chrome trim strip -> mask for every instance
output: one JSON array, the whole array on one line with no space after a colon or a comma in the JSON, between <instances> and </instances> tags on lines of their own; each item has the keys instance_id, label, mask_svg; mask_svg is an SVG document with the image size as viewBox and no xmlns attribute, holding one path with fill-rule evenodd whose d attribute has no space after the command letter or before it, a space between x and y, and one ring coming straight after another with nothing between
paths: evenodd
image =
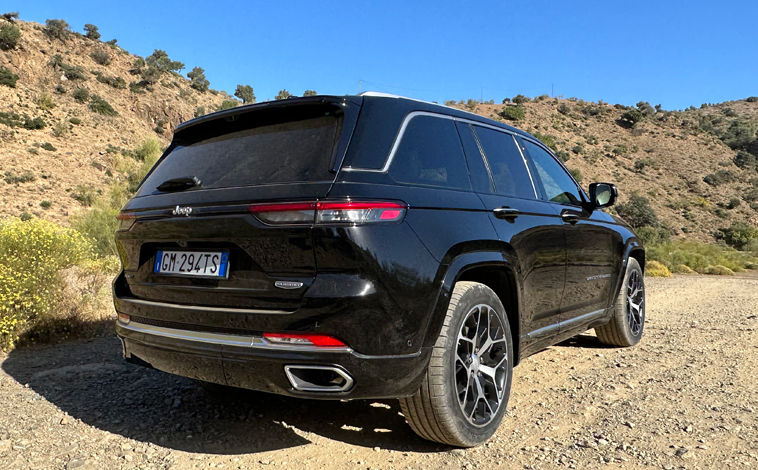
<instances>
[{"instance_id":1,"label":"chrome trim strip","mask_svg":"<svg viewBox=\"0 0 758 470\"><path fill-rule=\"evenodd\" d=\"M235 308L200 306L174 304L168 303L128 298L121 298L117 301L122 302L153 307L158 307L171 308L183 310L200 311L210 311L228 313L259 314L289 314L293 312L282 310L272 310Z\"/></svg>"},{"instance_id":2,"label":"chrome trim strip","mask_svg":"<svg viewBox=\"0 0 758 470\"><path fill-rule=\"evenodd\" d=\"M316 346L301 345L301 346L273 344L261 336L247 335L239 335L193 331L154 326L132 321L127 324L119 321L118 327L135 332L176 339L222 345L246 347L271 351L294 352L341 352L354 353L350 347L320 348Z\"/></svg>"},{"instance_id":3,"label":"chrome trim strip","mask_svg":"<svg viewBox=\"0 0 758 470\"><path fill-rule=\"evenodd\" d=\"M563 322L561 321L562 331L567 331L599 318L603 317L607 311L607 309L602 309L587 313Z\"/></svg>"},{"instance_id":4,"label":"chrome trim strip","mask_svg":"<svg viewBox=\"0 0 758 470\"><path fill-rule=\"evenodd\" d=\"M526 339L534 339L546 337L550 335L560 331L560 323L552 325L546 327L540 328L526 334Z\"/></svg>"},{"instance_id":5,"label":"chrome trim strip","mask_svg":"<svg viewBox=\"0 0 758 470\"><path fill-rule=\"evenodd\" d=\"M286 365L284 369L288 379L294 389L300 391L323 392L343 392L351 388L354 382L351 376L344 371L336 367L330 366L314 366L310 365L296 366ZM340 388L321 387L297 386L290 369L322 370L328 370L336 373L345 379L345 384Z\"/></svg>"}]
</instances>

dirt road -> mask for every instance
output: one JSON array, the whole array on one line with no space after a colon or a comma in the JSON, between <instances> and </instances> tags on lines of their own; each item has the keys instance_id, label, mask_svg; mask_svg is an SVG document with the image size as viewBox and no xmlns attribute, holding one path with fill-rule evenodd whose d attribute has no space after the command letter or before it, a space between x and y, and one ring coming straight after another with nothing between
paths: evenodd
<instances>
[{"instance_id":1,"label":"dirt road","mask_svg":"<svg viewBox=\"0 0 758 470\"><path fill-rule=\"evenodd\" d=\"M407 427L396 402L330 402L306 401L251 393L225 399L211 396L188 380L122 363L118 341L108 338L28 348L0 357L0 468L68 469L253 468L321 469L520 468L757 468L758 460L758 278L691 276L648 280L648 320L644 340L633 349L605 348L589 332L534 356L516 368L508 414L496 436L483 447L467 450L451 449L421 440Z\"/></svg>"}]
</instances>

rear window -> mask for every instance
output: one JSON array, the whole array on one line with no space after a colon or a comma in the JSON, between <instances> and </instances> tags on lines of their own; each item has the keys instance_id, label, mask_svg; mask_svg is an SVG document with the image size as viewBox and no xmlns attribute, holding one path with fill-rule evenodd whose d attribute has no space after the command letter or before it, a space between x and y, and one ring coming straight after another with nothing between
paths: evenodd
<instances>
[{"instance_id":1,"label":"rear window","mask_svg":"<svg viewBox=\"0 0 758 470\"><path fill-rule=\"evenodd\" d=\"M464 154L455 124L453 120L421 115L413 117L409 122L398 147L389 171L390 175L396 182L461 189L470 189L470 182Z\"/></svg>"},{"instance_id":2,"label":"rear window","mask_svg":"<svg viewBox=\"0 0 758 470\"><path fill-rule=\"evenodd\" d=\"M197 177L201 182L201 189L227 188L232 187L284 183L331 181L335 176L330 170L334 148L339 137L343 114L337 108L321 105L256 111L239 115L235 118L219 119L190 128L177 135L170 151L147 178L141 188L140 195L152 194L161 183L171 179L185 177Z\"/></svg>"}]
</instances>

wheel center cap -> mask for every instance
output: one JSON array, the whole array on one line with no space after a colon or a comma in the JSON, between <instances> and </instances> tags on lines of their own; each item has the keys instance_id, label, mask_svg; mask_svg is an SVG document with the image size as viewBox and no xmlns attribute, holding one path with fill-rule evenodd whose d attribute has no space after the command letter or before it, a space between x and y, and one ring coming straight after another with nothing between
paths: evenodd
<instances>
[{"instance_id":1,"label":"wheel center cap","mask_svg":"<svg viewBox=\"0 0 758 470\"><path fill-rule=\"evenodd\" d=\"M472 354L472 359L471 370L476 373L479 369L480 365L480 361L479 357L475 354L473 356Z\"/></svg>"}]
</instances>

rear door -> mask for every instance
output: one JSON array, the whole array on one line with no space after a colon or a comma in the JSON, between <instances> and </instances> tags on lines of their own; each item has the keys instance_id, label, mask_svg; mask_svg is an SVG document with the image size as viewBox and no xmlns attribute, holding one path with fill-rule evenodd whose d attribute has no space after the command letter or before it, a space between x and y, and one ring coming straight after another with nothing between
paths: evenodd
<instances>
[{"instance_id":1,"label":"rear door","mask_svg":"<svg viewBox=\"0 0 758 470\"><path fill-rule=\"evenodd\" d=\"M530 172L513 136L509 133L492 128L458 122L459 130L472 170L472 182L480 181L476 188L487 210L500 239L513 247L522 281L522 299L521 312L523 320L522 334L529 343L558 332L560 305L563 292L566 266L563 227L558 215L551 206L539 200ZM476 177L476 166L487 167L491 178Z\"/></svg>"},{"instance_id":2,"label":"rear door","mask_svg":"<svg viewBox=\"0 0 758 470\"><path fill-rule=\"evenodd\" d=\"M116 238L131 296L141 301L238 309L261 309L279 313L296 310L315 275L312 228L315 201L326 196L332 185L360 106L350 101L325 99L250 110L224 115L179 130L170 147L141 185L136 196L121 211L122 226ZM187 309L167 309L163 319L191 323L214 323L218 326L244 327L245 316L221 315L216 318ZM227 269L191 272L159 272L172 264L171 255L175 258L173 269L190 256L207 261L216 255L228 261ZM291 202L303 204L303 211L276 212L281 209L267 209L271 203ZM303 217L286 225L266 223L273 217ZM200 183L182 189L165 182L194 180ZM284 289L276 286L276 281L288 281L299 287ZM146 316L158 310L146 309Z\"/></svg>"}]
</instances>

